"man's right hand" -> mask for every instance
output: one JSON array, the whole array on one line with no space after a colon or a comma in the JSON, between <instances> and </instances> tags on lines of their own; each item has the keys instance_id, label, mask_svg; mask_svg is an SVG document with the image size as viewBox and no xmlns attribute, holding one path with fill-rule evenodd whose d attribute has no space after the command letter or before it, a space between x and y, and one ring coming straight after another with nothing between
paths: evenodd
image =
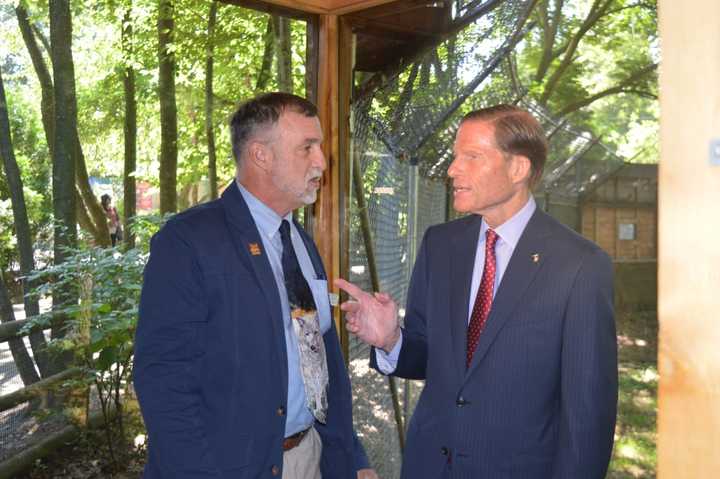
<instances>
[{"instance_id":1,"label":"man's right hand","mask_svg":"<svg viewBox=\"0 0 720 479\"><path fill-rule=\"evenodd\" d=\"M354 334L364 342L388 352L394 347L400 337L400 330L397 312L397 305L387 293L377 293L373 295L364 291L355 285L343 279L335 279L334 284L353 298L355 300L345 302L340 305L341 309L346 312L346 327L348 331Z\"/></svg>"}]
</instances>

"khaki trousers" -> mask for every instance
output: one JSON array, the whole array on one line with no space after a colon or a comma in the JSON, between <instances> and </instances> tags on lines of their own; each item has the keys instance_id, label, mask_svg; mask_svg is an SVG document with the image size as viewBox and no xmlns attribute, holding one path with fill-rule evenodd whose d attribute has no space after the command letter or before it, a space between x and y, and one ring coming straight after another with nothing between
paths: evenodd
<instances>
[{"instance_id":1,"label":"khaki trousers","mask_svg":"<svg viewBox=\"0 0 720 479\"><path fill-rule=\"evenodd\" d=\"M322 449L322 445L319 433L313 428L310 429L298 446L283 453L283 470L282 479L321 479L320 466L320 461Z\"/></svg>"}]
</instances>

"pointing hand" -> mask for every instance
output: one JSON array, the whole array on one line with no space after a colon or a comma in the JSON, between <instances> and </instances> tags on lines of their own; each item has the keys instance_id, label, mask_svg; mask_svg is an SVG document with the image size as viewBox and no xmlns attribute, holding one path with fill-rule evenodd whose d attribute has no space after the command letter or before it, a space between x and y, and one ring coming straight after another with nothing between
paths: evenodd
<instances>
[{"instance_id":1,"label":"pointing hand","mask_svg":"<svg viewBox=\"0 0 720 479\"><path fill-rule=\"evenodd\" d=\"M343 279L336 279L334 285L346 292L354 300L345 302L340 305L341 309L346 312L346 328L364 342L389 352L396 343L400 336L400 331L397 313L397 305L387 293L377 293L371 294L364 291L355 285Z\"/></svg>"}]
</instances>

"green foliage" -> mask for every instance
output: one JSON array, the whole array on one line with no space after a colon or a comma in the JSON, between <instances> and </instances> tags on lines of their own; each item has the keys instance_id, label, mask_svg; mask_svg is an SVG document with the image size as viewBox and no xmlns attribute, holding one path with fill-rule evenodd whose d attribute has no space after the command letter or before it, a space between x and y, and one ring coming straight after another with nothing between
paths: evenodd
<instances>
[{"instance_id":1,"label":"green foliage","mask_svg":"<svg viewBox=\"0 0 720 479\"><path fill-rule=\"evenodd\" d=\"M48 295L55 289L65 287L82 288L81 303L67 305L31 319L30 325L38 323L47 325L55 318L67 318L67 336L54 345L63 350L71 349L83 357L89 352L87 367L89 373L103 379L113 366L120 364L129 367L128 358L132 351L132 342L137 316L137 310L142 280L142 273L147 255L136 248L122 253L116 249L94 248L83 250L73 250L65 262L33 273L29 278L41 285L35 294ZM79 332L85 325L86 316L90 318L88 342ZM108 363L110 357L115 359Z\"/></svg>"},{"instance_id":2,"label":"green foliage","mask_svg":"<svg viewBox=\"0 0 720 479\"><path fill-rule=\"evenodd\" d=\"M532 98L543 103L543 94L548 96L544 102L551 112L565 114L576 128L590 131L626 159L638 162L657 162L658 127L657 75L655 70L634 78L644 68L659 62L660 56L657 26L657 8L655 2L636 2L632 0L611 0L604 14L590 24L588 31L582 36L578 35L580 27L586 19L592 5L599 1L564 1L556 36L551 43L545 42L542 22L532 31L522 46L514 53L521 84L526 87ZM580 109L562 113L574 105L614 87L622 87L620 91L601 97ZM575 38L580 38L577 49L566 69L561 64L568 44ZM548 15L552 16L556 2L548 0L539 2L534 19L539 20L541 11L548 5ZM555 54L546 72L540 70L542 56L550 51ZM548 89L548 82L553 75L559 75L557 87Z\"/></svg>"},{"instance_id":3,"label":"green foliage","mask_svg":"<svg viewBox=\"0 0 720 479\"><path fill-rule=\"evenodd\" d=\"M112 178L114 191L119 192L124 172L124 144L123 125L125 101L122 84L123 69L130 64L135 70L138 128L136 180L158 185L159 124L157 38L157 0L71 2L73 29L73 54L75 65L80 140L90 176ZM51 222L51 163L40 114L40 86L18 27L13 5L3 3L0 7L0 63L6 85L15 152L25 185L32 235L36 235ZM256 94L255 87L262 60L268 14L219 2L214 47L214 115L218 164L218 181L221 188L234 176L234 169L226 123L237 103ZM207 150L204 123L204 93L209 1L180 0L175 3L176 36L174 46L177 60L178 150L178 191L181 196L191 187L207 179ZM0 267L18 263L4 175L0 177ZM298 21L291 21L295 92L304 94L305 52L305 23ZM33 25L44 39L49 38L47 0L24 0ZM131 52L123 52L121 41L124 14L130 4L132 29ZM268 89L277 89L276 77L271 74ZM49 65L49 54L39 40L45 62ZM122 210L122 195L114 194L115 203Z\"/></svg>"},{"instance_id":4,"label":"green foliage","mask_svg":"<svg viewBox=\"0 0 720 479\"><path fill-rule=\"evenodd\" d=\"M71 251L67 262L34 273L31 278L40 283L37 294L50 294L54 289L73 288L80 290L80 303L69 304L34 318L30 318L29 328L37 324L47 325L55 319L63 318L67 333L62 337L51 340L49 344L50 352L58 354L70 352L74 355L74 365L82 368L84 375L76 381L64 384L63 388L73 390L92 389L99 400L104 418L104 425L108 451L112 464L118 460L118 454L124 452L123 448L117 449L117 444L126 444L122 411L126 393L130 386L134 337L143 272L147 254L136 248L122 253L116 249L91 248Z\"/></svg>"}]
</instances>

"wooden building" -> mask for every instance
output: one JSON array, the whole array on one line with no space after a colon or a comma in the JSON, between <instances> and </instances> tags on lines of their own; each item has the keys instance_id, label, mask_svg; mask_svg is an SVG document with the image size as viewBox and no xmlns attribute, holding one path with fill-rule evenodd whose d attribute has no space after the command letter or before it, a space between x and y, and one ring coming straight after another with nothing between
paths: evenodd
<instances>
[{"instance_id":1,"label":"wooden building","mask_svg":"<svg viewBox=\"0 0 720 479\"><path fill-rule=\"evenodd\" d=\"M583 195L579 203L580 213L580 232L599 245L616 261L645 261L657 259L657 164L625 164L601 183L595 186L594 190Z\"/></svg>"}]
</instances>

